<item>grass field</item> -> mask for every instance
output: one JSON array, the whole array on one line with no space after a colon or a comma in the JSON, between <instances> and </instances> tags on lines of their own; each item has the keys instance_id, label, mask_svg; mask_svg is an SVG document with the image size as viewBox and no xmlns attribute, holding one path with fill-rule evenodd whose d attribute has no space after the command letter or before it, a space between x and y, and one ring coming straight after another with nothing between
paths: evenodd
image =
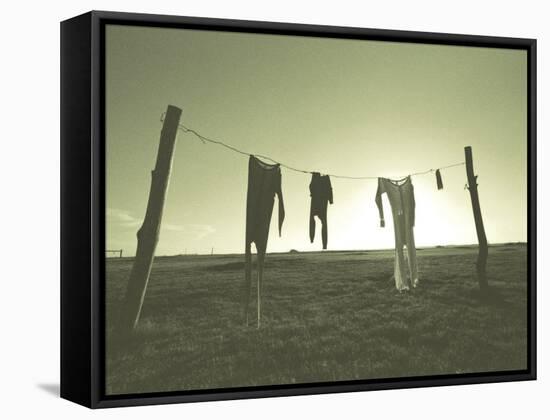
<instances>
[{"instance_id":1,"label":"grass field","mask_svg":"<svg viewBox=\"0 0 550 420\"><path fill-rule=\"evenodd\" d=\"M481 298L474 274L477 250L474 246L418 249L418 262L421 281L420 287L408 293L398 293L392 279L393 251L370 251L270 254L266 257L265 274L262 296L262 327L244 327L242 300L244 271L242 255L160 257L155 260L138 328L126 353L117 351L113 326L121 304L133 259L107 259L106 295L107 325L106 394L132 393L278 384L525 369L527 357L527 248L525 244L490 246L488 269L491 298ZM255 290L253 290L252 314L255 315Z\"/></svg>"}]
</instances>

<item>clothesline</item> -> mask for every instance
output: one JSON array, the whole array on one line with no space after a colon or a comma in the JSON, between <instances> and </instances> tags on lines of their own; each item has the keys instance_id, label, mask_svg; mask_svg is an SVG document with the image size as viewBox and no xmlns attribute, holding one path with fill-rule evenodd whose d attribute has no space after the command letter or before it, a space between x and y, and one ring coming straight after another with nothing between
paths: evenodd
<instances>
[{"instance_id":1,"label":"clothesline","mask_svg":"<svg viewBox=\"0 0 550 420\"><path fill-rule=\"evenodd\" d=\"M247 156L253 155L257 157L271 162L292 171L308 174L312 174L314 172L319 172L332 178L360 180L374 180L379 178L379 176L353 176L333 174L324 172L299 169L280 162L268 156L243 151L233 146L218 140L217 140L204 136L193 129L187 127L180 123L177 128L185 133L191 133L204 143L208 142L214 144L222 146L234 152ZM433 173L437 170L447 169L459 166L465 165L465 161L456 163L436 168L409 174L409 176L418 176ZM164 119L164 113L163 113L160 119L161 123Z\"/></svg>"}]
</instances>

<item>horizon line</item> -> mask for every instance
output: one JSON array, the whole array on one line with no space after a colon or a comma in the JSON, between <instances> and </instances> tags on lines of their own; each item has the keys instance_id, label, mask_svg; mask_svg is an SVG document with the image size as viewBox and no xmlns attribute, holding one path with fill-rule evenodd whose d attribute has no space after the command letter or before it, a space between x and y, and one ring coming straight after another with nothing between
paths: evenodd
<instances>
[{"instance_id":1,"label":"horizon line","mask_svg":"<svg viewBox=\"0 0 550 420\"><path fill-rule=\"evenodd\" d=\"M320 253L354 252L368 252L391 251L395 250L395 246L390 248L351 249L315 250L309 250L301 251L296 249L292 249L287 251L280 251L266 252L266 255L281 254L297 254ZM184 253L176 254L154 255L154 257L164 258L168 258L188 256L225 256L244 255L244 253L234 252L229 252L225 253ZM480 245L474 243L472 244L458 244L436 245L429 245L416 247L417 250L436 248L469 247L475 247ZM528 244L528 241L513 241L511 242L501 242L488 244L489 247L494 246ZM109 257L105 256L105 259L135 258L135 254L130 256L116 257L117 256Z\"/></svg>"}]
</instances>

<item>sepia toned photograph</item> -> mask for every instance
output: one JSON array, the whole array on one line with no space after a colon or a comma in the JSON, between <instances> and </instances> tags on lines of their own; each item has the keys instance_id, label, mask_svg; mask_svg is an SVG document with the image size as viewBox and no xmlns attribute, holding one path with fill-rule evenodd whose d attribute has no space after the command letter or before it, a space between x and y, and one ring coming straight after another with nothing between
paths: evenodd
<instances>
[{"instance_id":1,"label":"sepia toned photograph","mask_svg":"<svg viewBox=\"0 0 550 420\"><path fill-rule=\"evenodd\" d=\"M104 27L105 138L104 327L104 384L106 396L391 380L526 372L529 368L529 163L528 54L527 49L262 33L112 23Z\"/></svg>"}]
</instances>

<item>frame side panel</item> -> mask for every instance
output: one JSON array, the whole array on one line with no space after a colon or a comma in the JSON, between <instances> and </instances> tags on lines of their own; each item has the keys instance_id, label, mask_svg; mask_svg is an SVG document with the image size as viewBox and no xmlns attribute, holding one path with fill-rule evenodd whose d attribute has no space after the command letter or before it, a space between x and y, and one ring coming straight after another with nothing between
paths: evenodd
<instances>
[{"instance_id":1,"label":"frame side panel","mask_svg":"<svg viewBox=\"0 0 550 420\"><path fill-rule=\"evenodd\" d=\"M537 40L533 39L528 50L528 111L527 120L528 152L528 234L529 247L528 276L529 287L528 289L530 306L528 316L530 354L528 356L530 362L529 367L531 378L537 380Z\"/></svg>"},{"instance_id":2,"label":"frame side panel","mask_svg":"<svg viewBox=\"0 0 550 420\"><path fill-rule=\"evenodd\" d=\"M90 407L91 401L91 284L91 162L90 149L91 125L91 14L89 13L66 21L61 24L61 155L61 287L61 397Z\"/></svg>"}]
</instances>

